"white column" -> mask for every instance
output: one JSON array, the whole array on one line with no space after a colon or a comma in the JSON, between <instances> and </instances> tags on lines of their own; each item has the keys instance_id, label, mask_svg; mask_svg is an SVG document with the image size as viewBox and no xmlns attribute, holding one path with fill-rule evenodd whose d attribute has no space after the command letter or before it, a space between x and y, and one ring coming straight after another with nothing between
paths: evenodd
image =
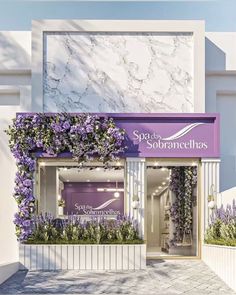
<instances>
[{"instance_id":1,"label":"white column","mask_svg":"<svg viewBox=\"0 0 236 295\"><path fill-rule=\"evenodd\" d=\"M219 176L219 171L220 159L211 159L203 158L201 161L201 213L202 227L201 225L202 231L202 235L203 235L209 223L210 211L208 208L208 197L211 193L212 184L214 186L214 190L218 193L220 188L219 185L220 181Z\"/></svg>"},{"instance_id":2,"label":"white column","mask_svg":"<svg viewBox=\"0 0 236 295\"><path fill-rule=\"evenodd\" d=\"M132 218L133 217L138 221L139 225L139 232L141 237L144 238L145 210L145 206L146 184L145 175L146 167L145 158L126 158L126 193L125 210L126 214ZM139 209L133 209L132 204L134 196L138 196L139 202Z\"/></svg>"}]
</instances>

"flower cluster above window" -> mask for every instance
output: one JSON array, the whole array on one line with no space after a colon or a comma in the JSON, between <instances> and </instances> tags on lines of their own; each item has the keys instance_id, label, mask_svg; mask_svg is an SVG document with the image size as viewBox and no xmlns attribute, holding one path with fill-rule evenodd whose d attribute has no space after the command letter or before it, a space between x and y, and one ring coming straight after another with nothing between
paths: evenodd
<instances>
[{"instance_id":1,"label":"flower cluster above window","mask_svg":"<svg viewBox=\"0 0 236 295\"><path fill-rule=\"evenodd\" d=\"M41 113L37 114L28 114L18 115L6 132L10 136L9 143L10 148L17 162L17 170L15 182L16 183L14 195L18 205L19 211L15 216L16 233L19 240L26 240L31 233L30 221L34 210L35 198L33 195L33 174L35 170L35 160L34 156L35 152L40 151L54 157L63 152L70 152L73 158L80 163L82 163L96 158L106 164L110 161L118 159L119 154L124 152L124 145L125 131L117 127L112 118L101 118L95 115L87 114L77 114L79 115L65 113L59 114L48 114Z\"/></svg>"}]
</instances>

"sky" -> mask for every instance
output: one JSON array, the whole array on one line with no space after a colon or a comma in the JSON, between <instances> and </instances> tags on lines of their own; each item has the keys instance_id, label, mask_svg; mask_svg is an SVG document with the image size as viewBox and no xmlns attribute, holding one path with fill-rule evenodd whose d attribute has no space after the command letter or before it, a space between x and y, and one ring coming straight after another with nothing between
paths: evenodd
<instances>
[{"instance_id":1,"label":"sky","mask_svg":"<svg viewBox=\"0 0 236 295\"><path fill-rule=\"evenodd\" d=\"M144 1L125 0L121 1L112 0L104 2L92 0L83 1L75 0L71 1L53 0L49 1L43 0L0 0L0 30L31 30L31 20L34 19L158 19L188 19L205 20L206 24L206 31L236 31L236 0L199 0L194 1L188 0L182 1L178 0L172 1L168 0Z\"/></svg>"}]
</instances>

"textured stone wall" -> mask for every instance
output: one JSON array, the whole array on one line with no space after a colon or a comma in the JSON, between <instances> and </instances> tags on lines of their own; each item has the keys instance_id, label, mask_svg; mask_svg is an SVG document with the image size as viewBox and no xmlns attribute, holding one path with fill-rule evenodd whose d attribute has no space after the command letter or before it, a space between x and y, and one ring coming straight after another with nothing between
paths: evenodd
<instances>
[{"instance_id":1,"label":"textured stone wall","mask_svg":"<svg viewBox=\"0 0 236 295\"><path fill-rule=\"evenodd\" d=\"M64 33L49 32L44 34L44 111L93 112L193 112L193 34L175 33L86 33L77 32Z\"/></svg>"}]
</instances>

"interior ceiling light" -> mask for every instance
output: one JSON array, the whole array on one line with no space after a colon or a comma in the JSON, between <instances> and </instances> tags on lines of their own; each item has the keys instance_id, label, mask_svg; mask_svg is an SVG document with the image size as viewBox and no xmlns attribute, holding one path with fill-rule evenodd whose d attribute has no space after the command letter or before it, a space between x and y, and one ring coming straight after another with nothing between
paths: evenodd
<instances>
[{"instance_id":1,"label":"interior ceiling light","mask_svg":"<svg viewBox=\"0 0 236 295\"><path fill-rule=\"evenodd\" d=\"M115 198L119 198L120 196L120 194L118 190L118 183L116 180L116 191L114 192L114 196Z\"/></svg>"},{"instance_id":2,"label":"interior ceiling light","mask_svg":"<svg viewBox=\"0 0 236 295\"><path fill-rule=\"evenodd\" d=\"M167 182L162 182L162 185L165 185L166 183Z\"/></svg>"},{"instance_id":3,"label":"interior ceiling light","mask_svg":"<svg viewBox=\"0 0 236 295\"><path fill-rule=\"evenodd\" d=\"M157 187L160 189L163 187L161 186Z\"/></svg>"},{"instance_id":4,"label":"interior ceiling light","mask_svg":"<svg viewBox=\"0 0 236 295\"><path fill-rule=\"evenodd\" d=\"M107 188L106 191L110 192L119 191L117 192L122 192L125 190L121 188Z\"/></svg>"},{"instance_id":5,"label":"interior ceiling light","mask_svg":"<svg viewBox=\"0 0 236 295\"><path fill-rule=\"evenodd\" d=\"M97 191L102 192L106 190L103 188L97 188Z\"/></svg>"},{"instance_id":6,"label":"interior ceiling light","mask_svg":"<svg viewBox=\"0 0 236 295\"><path fill-rule=\"evenodd\" d=\"M45 166L47 164L44 162L40 162L40 166Z\"/></svg>"},{"instance_id":7,"label":"interior ceiling light","mask_svg":"<svg viewBox=\"0 0 236 295\"><path fill-rule=\"evenodd\" d=\"M119 198L120 196L120 194L117 190L114 194L115 199L116 198Z\"/></svg>"},{"instance_id":8,"label":"interior ceiling light","mask_svg":"<svg viewBox=\"0 0 236 295\"><path fill-rule=\"evenodd\" d=\"M155 161L154 166L158 166L159 164L160 163L156 162Z\"/></svg>"},{"instance_id":9,"label":"interior ceiling light","mask_svg":"<svg viewBox=\"0 0 236 295\"><path fill-rule=\"evenodd\" d=\"M115 191L120 192L124 192L124 189L122 188L97 188L97 191L101 191L112 192L117 192Z\"/></svg>"}]
</instances>

